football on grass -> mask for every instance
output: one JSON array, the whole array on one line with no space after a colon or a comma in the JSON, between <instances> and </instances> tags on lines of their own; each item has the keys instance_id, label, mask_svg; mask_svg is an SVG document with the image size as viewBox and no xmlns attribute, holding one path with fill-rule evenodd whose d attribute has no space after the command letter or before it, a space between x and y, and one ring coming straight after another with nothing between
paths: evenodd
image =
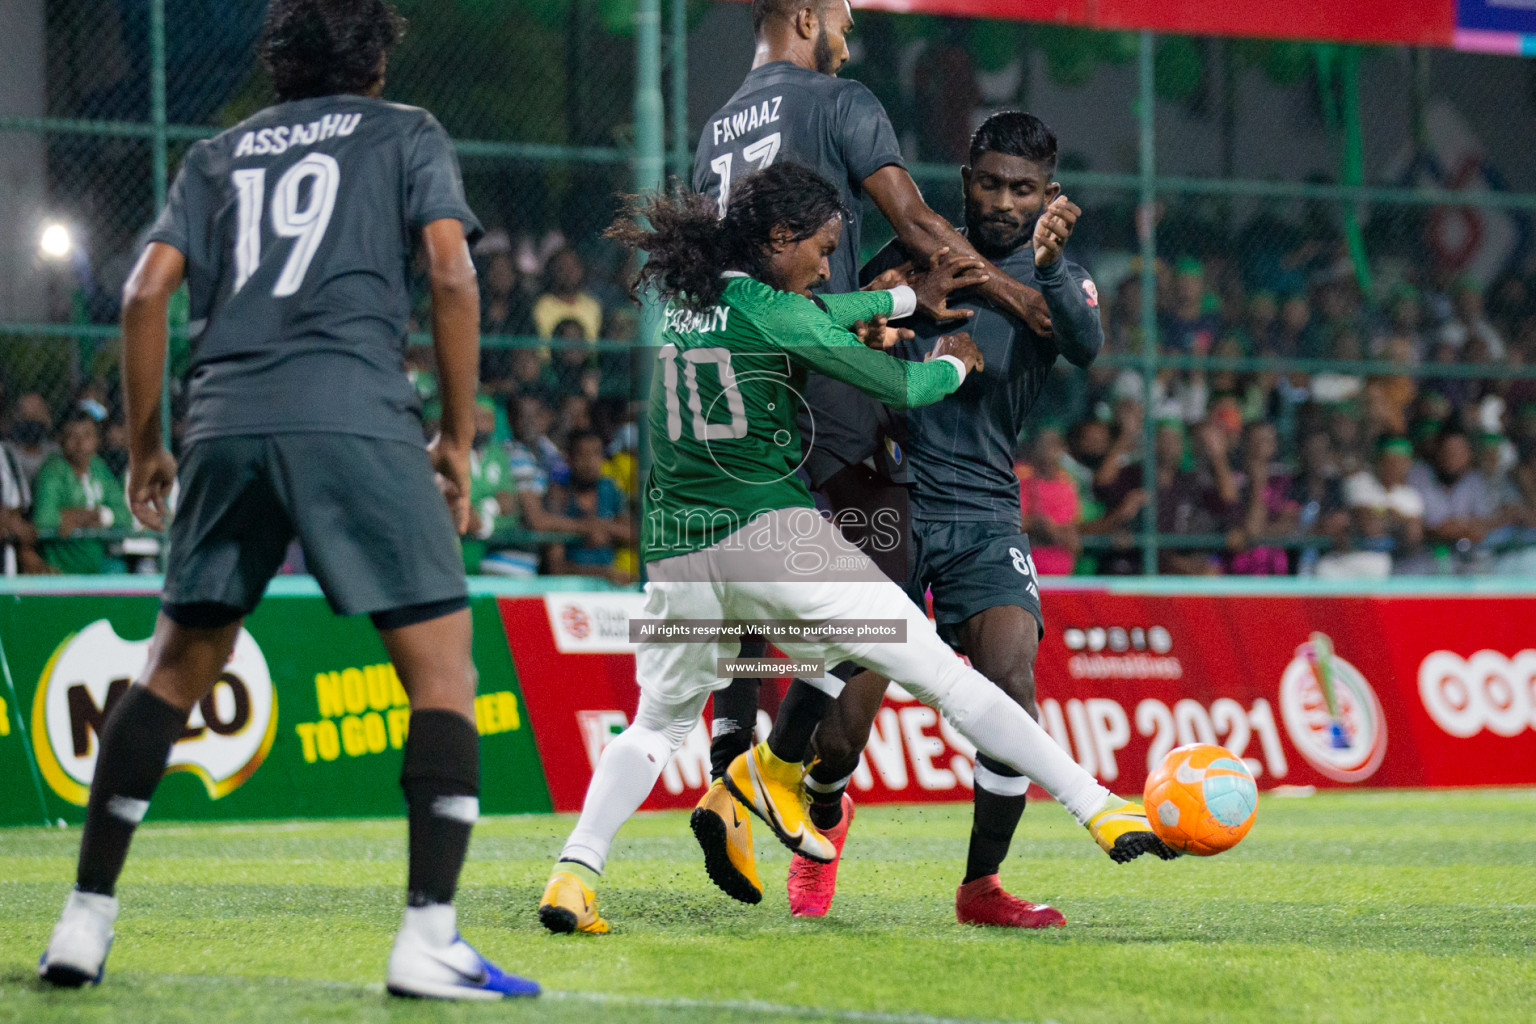
<instances>
[{"instance_id":1,"label":"football on grass","mask_svg":"<svg viewBox=\"0 0 1536 1024\"><path fill-rule=\"evenodd\" d=\"M1256 816L1257 792L1255 781L1242 760L1223 747L1207 744L1192 744L1173 748L1147 780L1144 791L1144 805L1150 824L1157 835L1169 846L1181 852L1208 857L1234 847L1250 830Z\"/></svg>"}]
</instances>

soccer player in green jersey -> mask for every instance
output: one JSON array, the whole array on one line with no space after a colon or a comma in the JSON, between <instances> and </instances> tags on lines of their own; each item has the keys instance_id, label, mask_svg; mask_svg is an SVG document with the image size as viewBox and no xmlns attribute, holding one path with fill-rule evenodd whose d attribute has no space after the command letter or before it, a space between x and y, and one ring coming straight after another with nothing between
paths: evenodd
<instances>
[{"instance_id":1,"label":"soccer player in green jersey","mask_svg":"<svg viewBox=\"0 0 1536 1024\"><path fill-rule=\"evenodd\" d=\"M842 325L915 310L915 290L945 290L981 275L972 269L947 282L929 275L896 289L810 298L841 236L843 208L832 185L805 168L782 163L738 180L723 220L712 198L693 194L653 199L639 210L651 227L632 219L616 225L612 236L650 255L639 280L669 299L647 419L655 461L645 486L641 549L649 575L646 611L636 662L641 698L633 722L601 755L578 822L561 852L539 907L540 920L553 932L606 932L594 892L616 832L648 796L668 759L695 726L711 692L726 685L717 661L736 655L740 643L727 634L667 643L663 628L734 620L896 620L905 635L901 643L837 633L825 639L774 641L792 659L850 660L887 676L935 707L981 751L1037 781L1092 831L1119 819L1122 804L1070 759L1018 704L949 650L922 612L818 511L794 472L803 455L795 419L806 374L811 370L854 384L885 403L907 408L930 404L955 391L981 360L967 335L941 338L925 362L901 362L869 347ZM798 750L767 741L752 750L742 777L728 776L729 788L795 853L830 861L833 847L806 818L801 763L810 741Z\"/></svg>"}]
</instances>

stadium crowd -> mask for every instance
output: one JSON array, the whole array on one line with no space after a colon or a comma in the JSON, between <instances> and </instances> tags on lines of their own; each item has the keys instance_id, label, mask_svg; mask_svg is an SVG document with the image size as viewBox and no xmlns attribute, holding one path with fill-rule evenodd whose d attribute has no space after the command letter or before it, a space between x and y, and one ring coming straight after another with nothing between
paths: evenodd
<instances>
[{"instance_id":1,"label":"stadium crowd","mask_svg":"<svg viewBox=\"0 0 1536 1024\"><path fill-rule=\"evenodd\" d=\"M1086 373L1058 363L1016 460L1023 514L1042 574L1142 572L1138 535L1148 527L1191 540L1160 547L1157 569L1163 573L1378 577L1390 574L1520 572L1536 565L1536 379L1484 379L1451 373L1360 374L1347 365L1304 372L1162 370L1148 388L1128 359L1103 359ZM554 232L539 239L493 227L474 249L482 288L482 389L473 472L473 522L463 550L469 571L497 575L586 574L620 583L633 581L638 434L630 394L631 352L639 321L621 283L629 272L600 247L575 248ZM1389 361L1399 366L1489 364L1536 367L1536 278L1507 276L1490 288L1408 267L1368 300L1337 236L1271 226L1219 249L1156 264L1159 349L1168 354ZM11 393L0 369L0 545L5 573L153 571L152 549L123 547L133 523L123 500L125 440L114 373L86 381L63 403L36 392ZM1081 260L1097 273L1109 357L1141 353L1141 277L1136 262L1085 237ZM437 410L431 348L413 345L406 359L431 431ZM1143 468L1145 403L1150 401L1156 522ZM286 569L303 571L297 550Z\"/></svg>"}]
</instances>

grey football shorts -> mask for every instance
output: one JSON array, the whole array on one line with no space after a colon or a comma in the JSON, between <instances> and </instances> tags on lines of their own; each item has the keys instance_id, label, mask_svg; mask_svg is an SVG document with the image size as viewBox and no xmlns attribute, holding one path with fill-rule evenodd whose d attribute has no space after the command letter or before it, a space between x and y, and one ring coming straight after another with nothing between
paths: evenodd
<instances>
[{"instance_id":1,"label":"grey football shorts","mask_svg":"<svg viewBox=\"0 0 1536 1024\"><path fill-rule=\"evenodd\" d=\"M336 433L293 433L289 434L220 436L196 441L188 447L178 472L180 495L170 529L163 602L167 616L187 626L213 626L253 611L295 538L299 541L308 571L315 576L332 609L339 615L371 614L380 628L397 628L467 607L467 584L456 533L425 448L405 442Z\"/></svg>"},{"instance_id":2,"label":"grey football shorts","mask_svg":"<svg viewBox=\"0 0 1536 1024\"><path fill-rule=\"evenodd\" d=\"M924 592L932 588L934 621L940 636L953 647L958 647L958 627L973 616L991 607L1018 606L1032 614L1043 637L1043 617L1028 537L1009 523L912 520L913 569L905 587L909 597L921 607L924 603Z\"/></svg>"}]
</instances>

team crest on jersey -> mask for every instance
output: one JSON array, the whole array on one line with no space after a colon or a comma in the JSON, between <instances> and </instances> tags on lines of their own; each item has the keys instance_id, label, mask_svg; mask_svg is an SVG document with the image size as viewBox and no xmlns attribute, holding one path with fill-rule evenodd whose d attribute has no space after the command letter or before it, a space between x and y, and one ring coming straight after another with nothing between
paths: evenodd
<instances>
[{"instance_id":1,"label":"team crest on jersey","mask_svg":"<svg viewBox=\"0 0 1536 1024\"><path fill-rule=\"evenodd\" d=\"M890 438L885 438L885 446L890 457L894 465L900 466L903 460L903 453L899 444Z\"/></svg>"},{"instance_id":2,"label":"team crest on jersey","mask_svg":"<svg viewBox=\"0 0 1536 1024\"><path fill-rule=\"evenodd\" d=\"M1096 308L1099 304L1098 295L1095 283L1090 279L1085 279L1081 282L1081 286L1086 296L1086 300L1089 307Z\"/></svg>"}]
</instances>

